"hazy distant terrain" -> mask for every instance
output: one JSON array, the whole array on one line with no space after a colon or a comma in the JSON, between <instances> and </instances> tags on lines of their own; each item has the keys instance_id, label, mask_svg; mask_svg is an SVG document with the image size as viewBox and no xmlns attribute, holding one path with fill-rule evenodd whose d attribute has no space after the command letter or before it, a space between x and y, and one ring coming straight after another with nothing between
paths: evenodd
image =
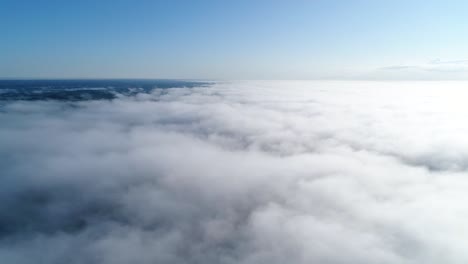
<instances>
[{"instance_id":1,"label":"hazy distant terrain","mask_svg":"<svg viewBox=\"0 0 468 264\"><path fill-rule=\"evenodd\" d=\"M467 82L250 81L206 83L171 81L65 81L0 81L0 259L2 263L104 263L198 263L202 264L237 263L308 263L415 263L467 263L468 176L468 129Z\"/></svg>"},{"instance_id":2,"label":"hazy distant terrain","mask_svg":"<svg viewBox=\"0 0 468 264\"><path fill-rule=\"evenodd\" d=\"M5 100L11 101L18 100L34 101L45 100L74 101L112 99L122 96L128 96L135 95L139 93L148 93L156 88L165 89L163 88L185 87L202 86L209 83L191 81L169 80L153 80L149 79L121 80L117 79L99 80L68 80L0 80L0 101Z\"/></svg>"}]
</instances>

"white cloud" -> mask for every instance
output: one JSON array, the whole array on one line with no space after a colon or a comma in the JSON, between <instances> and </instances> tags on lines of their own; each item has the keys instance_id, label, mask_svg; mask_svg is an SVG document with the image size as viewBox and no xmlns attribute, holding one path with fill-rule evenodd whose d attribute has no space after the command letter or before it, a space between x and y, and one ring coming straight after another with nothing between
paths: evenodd
<instances>
[{"instance_id":1,"label":"white cloud","mask_svg":"<svg viewBox=\"0 0 468 264\"><path fill-rule=\"evenodd\" d=\"M468 181L466 177L468 146L466 117L468 113L464 100L468 95L463 82L230 82L214 84L210 87L157 90L152 94L113 100L72 103L52 102L13 102L2 106L0 113L0 166L2 170L0 217L0 259L11 263L190 263L466 263L468 256L466 252L468 232L465 227L468 210L464 203Z\"/></svg>"},{"instance_id":2,"label":"white cloud","mask_svg":"<svg viewBox=\"0 0 468 264\"><path fill-rule=\"evenodd\" d=\"M443 61L439 59L435 59L427 63L415 65L397 65L385 67L381 68L384 70L401 71L403 70L408 71L416 71L437 72L453 73L462 72L468 72L468 60L463 60Z\"/></svg>"}]
</instances>

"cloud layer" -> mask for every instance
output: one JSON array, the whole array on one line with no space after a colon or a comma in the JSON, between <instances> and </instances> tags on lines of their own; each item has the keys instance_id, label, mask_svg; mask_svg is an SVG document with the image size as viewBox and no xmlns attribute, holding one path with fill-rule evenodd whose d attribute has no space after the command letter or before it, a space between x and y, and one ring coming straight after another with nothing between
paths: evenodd
<instances>
[{"instance_id":1,"label":"cloud layer","mask_svg":"<svg viewBox=\"0 0 468 264\"><path fill-rule=\"evenodd\" d=\"M41 101L5 103L0 107L0 165L2 169L0 189L0 257L5 263L242 263L247 264L274 263L467 263L468 208L464 203L467 197L468 139L467 108L464 103L468 93L463 82L279 82L219 82L209 87L160 89L150 93L108 101L62 102Z\"/></svg>"}]
</instances>

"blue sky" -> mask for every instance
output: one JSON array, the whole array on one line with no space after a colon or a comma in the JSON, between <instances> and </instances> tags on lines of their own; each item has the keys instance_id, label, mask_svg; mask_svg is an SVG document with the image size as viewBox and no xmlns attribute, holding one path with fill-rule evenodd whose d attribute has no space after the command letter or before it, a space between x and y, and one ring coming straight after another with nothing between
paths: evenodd
<instances>
[{"instance_id":1,"label":"blue sky","mask_svg":"<svg viewBox=\"0 0 468 264\"><path fill-rule=\"evenodd\" d=\"M196 1L102 0L98 1L0 0L0 78L173 78L206 79L468 79L468 1L373 1L334 0L320 1L241 0L237 1L205 0Z\"/></svg>"}]
</instances>

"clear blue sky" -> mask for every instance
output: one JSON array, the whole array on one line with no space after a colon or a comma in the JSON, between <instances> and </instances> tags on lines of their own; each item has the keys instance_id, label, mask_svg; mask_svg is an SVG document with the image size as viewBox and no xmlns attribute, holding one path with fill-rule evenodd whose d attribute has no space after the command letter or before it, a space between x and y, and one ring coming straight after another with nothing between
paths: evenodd
<instances>
[{"instance_id":1,"label":"clear blue sky","mask_svg":"<svg viewBox=\"0 0 468 264\"><path fill-rule=\"evenodd\" d=\"M60 0L0 0L0 78L172 78L223 79L313 79L318 78L399 79L462 79L467 76L468 42L468 1L395 0L389 1L371 0L365 1L341 0L308 1L264 0L211 1L147 0Z\"/></svg>"}]
</instances>

